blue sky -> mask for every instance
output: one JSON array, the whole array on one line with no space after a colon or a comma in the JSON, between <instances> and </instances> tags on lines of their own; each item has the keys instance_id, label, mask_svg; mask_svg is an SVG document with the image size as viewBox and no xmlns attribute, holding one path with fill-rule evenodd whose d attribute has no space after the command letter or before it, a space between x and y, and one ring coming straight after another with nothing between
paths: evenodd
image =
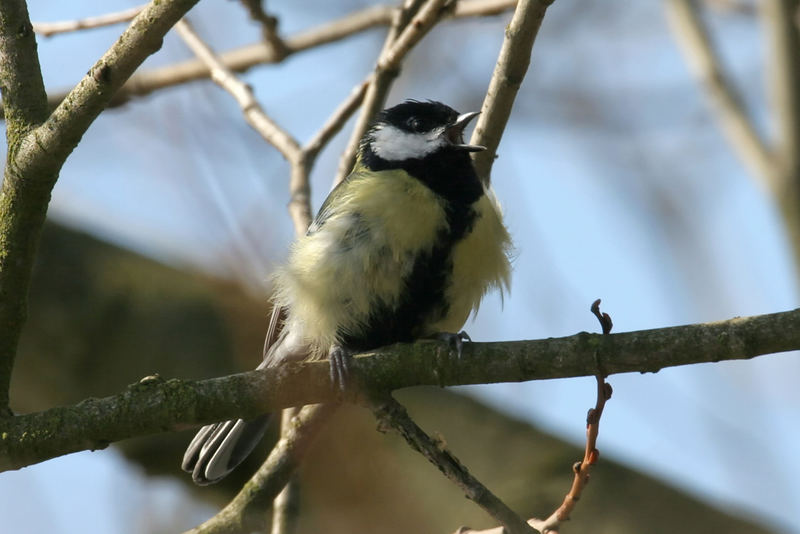
<instances>
[{"instance_id":1,"label":"blue sky","mask_svg":"<svg viewBox=\"0 0 800 534\"><path fill-rule=\"evenodd\" d=\"M601 297L619 332L787 310L798 306L798 289L785 232L773 199L744 169L718 130L706 99L690 75L668 30L660 3L557 1L549 11L534 49L533 62L499 151L492 178L517 246L512 291L503 304L491 296L467 330L477 340L529 339L598 330L588 304ZM254 288L263 288L271 269L282 260L293 234L286 212L288 165L244 124L232 99L210 84L200 84L167 90L106 114L94 124L65 166L53 195L52 217L166 262L235 277ZM616 375L609 379L616 392L603 417L599 446L604 455L652 473L718 506L760 518L786 532L800 532L800 461L796 456L798 392L792 379L800 374L798 354L783 354L751 360L665 370L653 375ZM28 532L146 532L152 527L135 512L146 505L167 523L181 509L189 527L212 511L183 496L178 483L148 479L111 451L72 455L0 477L0 514L37 522ZM383 36L375 31L246 74L268 112L301 140L307 140L370 68ZM507 18L446 23L425 40L407 63L389 98L391 104L406 98L439 99L463 111L479 108L507 22ZM462 388L500 409L533 422L576 443L583 441L585 410L593 404L594 387L591 378ZM745 15L717 13L712 21L726 61L761 129L767 129L762 37L757 21ZM39 40L47 88L61 88L75 83L121 30L117 28ZM199 32L220 50L252 42L259 35L234 2L203 2L189 15ZM287 34L352 10L360 3L324 3L303 12L286 1L270 2ZM33 20L60 20L128 7L132 2L62 2L38 0L30 5ZM324 150L312 178L314 207L325 198L349 129ZM191 57L178 38L171 34L146 67ZM24 514L26 501L46 503L37 515ZM92 503L90 526L76 519ZM124 497L107 490L110 482L131 492Z\"/></svg>"}]
</instances>

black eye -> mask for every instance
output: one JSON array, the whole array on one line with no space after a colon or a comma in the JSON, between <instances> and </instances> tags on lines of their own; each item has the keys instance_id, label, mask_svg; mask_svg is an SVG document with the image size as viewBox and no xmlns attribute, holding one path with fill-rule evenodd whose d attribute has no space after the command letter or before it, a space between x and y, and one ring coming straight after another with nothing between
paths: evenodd
<instances>
[{"instance_id":1,"label":"black eye","mask_svg":"<svg viewBox=\"0 0 800 534\"><path fill-rule=\"evenodd\" d=\"M423 120L419 118L415 117L410 117L406 122L407 126L413 131L419 133L425 131L426 126Z\"/></svg>"}]
</instances>

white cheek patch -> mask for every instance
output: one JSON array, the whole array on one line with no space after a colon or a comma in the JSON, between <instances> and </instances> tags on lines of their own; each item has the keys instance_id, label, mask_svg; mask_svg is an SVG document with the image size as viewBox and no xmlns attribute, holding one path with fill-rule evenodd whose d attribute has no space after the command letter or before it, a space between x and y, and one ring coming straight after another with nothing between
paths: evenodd
<instances>
[{"instance_id":1,"label":"white cheek patch","mask_svg":"<svg viewBox=\"0 0 800 534\"><path fill-rule=\"evenodd\" d=\"M444 146L447 142L442 136L443 128L437 128L430 132L420 133L410 133L389 125L384 125L373 132L371 147L375 154L386 161L400 161L411 158L421 159Z\"/></svg>"}]
</instances>

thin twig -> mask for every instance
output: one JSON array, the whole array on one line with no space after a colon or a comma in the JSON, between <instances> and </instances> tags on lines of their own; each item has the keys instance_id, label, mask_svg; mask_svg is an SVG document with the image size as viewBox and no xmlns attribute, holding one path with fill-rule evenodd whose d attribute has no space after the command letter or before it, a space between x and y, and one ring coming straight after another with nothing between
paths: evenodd
<instances>
[{"instance_id":1,"label":"thin twig","mask_svg":"<svg viewBox=\"0 0 800 534\"><path fill-rule=\"evenodd\" d=\"M504 526L510 534L533 534L533 529L468 471L447 449L444 443L429 436L410 418L405 408L389 395L374 403L372 408L379 423L379 429L384 430L391 428L398 432L410 446L421 454L437 467L444 475L462 489L467 497L476 503Z\"/></svg>"},{"instance_id":2,"label":"thin twig","mask_svg":"<svg viewBox=\"0 0 800 534\"><path fill-rule=\"evenodd\" d=\"M290 199L287 208L293 223L296 237L300 237L305 234L312 220L312 216L310 182L310 173L313 162L306 158L302 152L292 163L289 184L289 191Z\"/></svg>"},{"instance_id":3,"label":"thin twig","mask_svg":"<svg viewBox=\"0 0 800 534\"><path fill-rule=\"evenodd\" d=\"M368 86L368 82L362 82L355 87L346 100L342 102L325 123L309 142L305 145L303 149L307 156L312 158L316 157L318 153L330 140L334 136L341 130L348 119L357 111L363 100Z\"/></svg>"},{"instance_id":4,"label":"thin twig","mask_svg":"<svg viewBox=\"0 0 800 534\"><path fill-rule=\"evenodd\" d=\"M277 18L267 13L263 6L263 0L241 0L242 4L244 5L252 19L261 25L263 42L272 49L271 52L277 58L284 59L288 52L286 45L277 33L278 22Z\"/></svg>"},{"instance_id":5,"label":"thin twig","mask_svg":"<svg viewBox=\"0 0 800 534\"><path fill-rule=\"evenodd\" d=\"M668 22L693 75L705 89L724 134L735 151L752 175L764 181L775 192L777 185L774 181L773 165L768 147L757 130L732 82L726 74L721 64L721 60L713 45L707 29L699 12L700 8L696 0L668 0L665 4Z\"/></svg>"},{"instance_id":6,"label":"thin twig","mask_svg":"<svg viewBox=\"0 0 800 534\"><path fill-rule=\"evenodd\" d=\"M273 503L271 534L289 534L294 531L298 513L299 490L297 476L293 475L275 499ZM281 416L281 437L288 437L295 426L294 419L299 413L299 409L293 408L287 408L282 411Z\"/></svg>"},{"instance_id":7,"label":"thin twig","mask_svg":"<svg viewBox=\"0 0 800 534\"><path fill-rule=\"evenodd\" d=\"M543 534L558 532L561 524L569 518L589 481L591 468L597 461L599 457L599 452L596 445L599 432L599 425L606 401L611 398L612 390L610 385L605 382L606 375L598 358L599 354L595 353L595 358L598 369L595 376L597 384L596 397L596 405L587 413L586 430L586 441L583 459L573 465L574 478L571 486L561 505L547 518L543 520L532 518L526 523ZM603 335L609 335L614 324L607 313L601 313L599 306L602 300L598 299L591 305L591 311L597 318L600 324ZM460 527L455 534L504 534L502 527L479 531L466 527Z\"/></svg>"},{"instance_id":8,"label":"thin twig","mask_svg":"<svg viewBox=\"0 0 800 534\"><path fill-rule=\"evenodd\" d=\"M220 53L219 58L230 69L235 72L244 72L257 65L278 63L290 55L340 40L377 27L391 25L396 7L389 5L378 5L359 10L332 21L327 22L285 38L286 55L282 57L263 43L252 44ZM133 97L144 96L160 89L210 77L210 70L201 60L193 59L143 71L132 77L114 96L108 107L124 105ZM458 2L452 15L455 19L498 15L512 8L517 3L513 0L467 0L462 2ZM61 91L50 94L48 100L52 109L56 107L65 97L67 93Z\"/></svg>"},{"instance_id":9,"label":"thin twig","mask_svg":"<svg viewBox=\"0 0 800 534\"><path fill-rule=\"evenodd\" d=\"M383 108L392 83L399 73L400 65L410 51L450 9L446 8L448 0L407 0L402 10L398 13L382 49L373 72L367 79L368 86L359 118L353 131L347 148L340 160L335 183L341 182L349 173L354 165L360 141L376 114Z\"/></svg>"},{"instance_id":10,"label":"thin twig","mask_svg":"<svg viewBox=\"0 0 800 534\"><path fill-rule=\"evenodd\" d=\"M138 15L146 5L139 5L122 11L74 20L53 22L34 22L33 25L34 32L45 37L49 37L58 34L83 30L103 27L130 21Z\"/></svg>"},{"instance_id":11,"label":"thin twig","mask_svg":"<svg viewBox=\"0 0 800 534\"><path fill-rule=\"evenodd\" d=\"M309 175L318 154L322 148L342 127L358 106L363 97L365 90L364 84L358 86L336 110L305 148L301 148L298 142L267 115L253 94L249 86L237 78L199 37L185 18L176 25L176 29L187 44L208 67L213 80L237 100L249 124L268 142L277 148L291 164L289 185L290 201L287 207L297 235L303 235L311 222L312 216L310 197Z\"/></svg>"},{"instance_id":12,"label":"thin twig","mask_svg":"<svg viewBox=\"0 0 800 534\"><path fill-rule=\"evenodd\" d=\"M509 119L514 101L528 69L533 45L546 10L553 0L521 0L517 5L511 21L506 30L504 39L494 71L470 143L484 146L488 149L473 155L474 163L478 175L484 183L489 184L491 170L503 132Z\"/></svg>"},{"instance_id":13,"label":"thin twig","mask_svg":"<svg viewBox=\"0 0 800 534\"><path fill-rule=\"evenodd\" d=\"M264 463L228 505L210 520L187 532L193 534L220 534L250 532L258 529L263 530L264 522L264 511L281 491L303 458L314 438L336 408L333 404L306 406L292 421L291 426L278 442Z\"/></svg>"},{"instance_id":14,"label":"thin twig","mask_svg":"<svg viewBox=\"0 0 800 534\"><path fill-rule=\"evenodd\" d=\"M251 88L239 79L234 74L199 37L186 19L182 19L174 27L190 49L194 52L197 57L206 64L211 74L212 80L232 95L240 106L247 121L265 140L281 152L288 161L295 161L300 155L300 145L294 138L267 115L254 96Z\"/></svg>"},{"instance_id":15,"label":"thin twig","mask_svg":"<svg viewBox=\"0 0 800 534\"><path fill-rule=\"evenodd\" d=\"M361 112L352 131L347 147L341 156L334 184L341 182L350 172L354 165L360 141L374 117L383 107L392 81L399 73L395 70L387 70L376 67L368 76L364 82L366 90L361 107ZM411 19L418 11L424 0L405 0L401 9L395 9L389 30L375 64L380 65L381 57L388 53L392 46Z\"/></svg>"},{"instance_id":16,"label":"thin twig","mask_svg":"<svg viewBox=\"0 0 800 534\"><path fill-rule=\"evenodd\" d=\"M341 128L358 108L366 90L366 84L362 83L354 89L345 101L334 111L332 115L305 146L298 157L292 161L292 167L289 184L290 198L288 209L294 225L296 235L300 237L305 233L312 220L312 213L310 191L310 173L320 151Z\"/></svg>"},{"instance_id":17,"label":"thin twig","mask_svg":"<svg viewBox=\"0 0 800 534\"><path fill-rule=\"evenodd\" d=\"M541 533L557 532L561 524L569 518L589 481L591 468L597 461L599 457L599 452L597 448L597 439L599 432L599 426L606 401L611 398L612 390L611 385L605 382L606 374L603 370L601 362L597 360L598 371L595 376L597 384L596 395L596 405L587 413L586 430L586 441L583 459L573 465L574 476L572 486L559 507L545 520L530 520L531 524ZM599 307L601 300L597 299L591 306L591 311L598 318L604 337L610 334L613 324L609 315L601 312ZM595 359L600 358L595 352Z\"/></svg>"}]
</instances>

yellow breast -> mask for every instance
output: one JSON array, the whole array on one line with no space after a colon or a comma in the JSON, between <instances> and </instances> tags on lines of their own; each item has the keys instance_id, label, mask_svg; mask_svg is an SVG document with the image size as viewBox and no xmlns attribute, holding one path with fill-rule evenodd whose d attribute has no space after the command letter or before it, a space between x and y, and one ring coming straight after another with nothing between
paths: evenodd
<instances>
[{"instance_id":1,"label":"yellow breast","mask_svg":"<svg viewBox=\"0 0 800 534\"><path fill-rule=\"evenodd\" d=\"M357 332L369 317L371 306L377 298L390 307L401 297L406 276L410 273L416 256L433 248L439 232L447 227L446 213L441 199L417 180L399 170L374 173L358 173L350 177L343 190L334 193L336 197L319 230L297 241L291 251L288 266L276 274L276 303L290 310L287 326L302 331L308 341L324 350L334 342L338 331Z\"/></svg>"},{"instance_id":2,"label":"yellow breast","mask_svg":"<svg viewBox=\"0 0 800 534\"><path fill-rule=\"evenodd\" d=\"M446 293L449 304L448 312L444 318L430 325L430 334L441 332L457 333L461 330L471 312L476 312L483 296L491 289L508 290L510 285L510 267L509 256L512 246L510 235L502 222L501 212L492 192L488 191L476 203L475 208L477 217L471 232L455 245L452 255L453 267L452 279Z\"/></svg>"}]
</instances>

